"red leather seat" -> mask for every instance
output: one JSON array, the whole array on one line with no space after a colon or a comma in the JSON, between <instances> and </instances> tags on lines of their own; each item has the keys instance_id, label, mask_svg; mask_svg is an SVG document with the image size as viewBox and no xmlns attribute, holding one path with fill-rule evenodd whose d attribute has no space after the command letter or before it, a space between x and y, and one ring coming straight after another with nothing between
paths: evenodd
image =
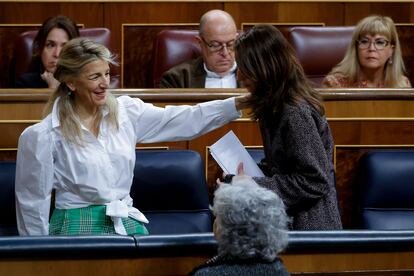
<instances>
[{"instance_id":1,"label":"red leather seat","mask_svg":"<svg viewBox=\"0 0 414 276\"><path fill-rule=\"evenodd\" d=\"M153 63L152 74L154 87L159 87L160 80L164 72L173 67L188 60L196 58L201 55L201 50L199 44L196 39L198 32L197 30L163 30L157 34L154 40L152 59Z\"/></svg>"},{"instance_id":2,"label":"red leather seat","mask_svg":"<svg viewBox=\"0 0 414 276\"><path fill-rule=\"evenodd\" d=\"M305 73L308 77L316 85L314 86L319 87L323 79L331 70L335 66L342 60L351 41L354 28L353 26L345 27L333 26L335 27L292 27L288 34L288 40L296 51L298 58L304 69Z\"/></svg>"},{"instance_id":3,"label":"red leather seat","mask_svg":"<svg viewBox=\"0 0 414 276\"><path fill-rule=\"evenodd\" d=\"M29 67L32 59L32 49L33 41L38 31L36 30L32 30L23 33L19 35L15 42L14 55L14 76L17 81L20 75L31 70ZM98 43L105 45L106 47L110 48L110 30L106 28L85 28L79 30L81 37L88 37ZM114 68L115 74L114 78L111 78L111 87L116 88L120 87L119 76L116 77L118 70Z\"/></svg>"}]
</instances>

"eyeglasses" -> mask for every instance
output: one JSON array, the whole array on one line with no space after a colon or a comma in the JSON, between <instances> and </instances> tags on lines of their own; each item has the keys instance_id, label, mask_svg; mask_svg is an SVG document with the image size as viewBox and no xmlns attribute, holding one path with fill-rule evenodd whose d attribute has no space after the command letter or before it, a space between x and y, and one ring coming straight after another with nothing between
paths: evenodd
<instances>
[{"instance_id":1,"label":"eyeglasses","mask_svg":"<svg viewBox=\"0 0 414 276\"><path fill-rule=\"evenodd\" d=\"M201 38L202 40L207 46L211 52L218 52L223 50L224 48L224 47L229 51L234 51L235 41L236 40L233 40L223 43L217 41L207 42L202 36Z\"/></svg>"},{"instance_id":2,"label":"eyeglasses","mask_svg":"<svg viewBox=\"0 0 414 276\"><path fill-rule=\"evenodd\" d=\"M378 50L383 50L391 43L387 40L383 39L377 39L373 41L370 40L366 38L364 38L362 39L357 41L357 46L358 44L359 49L367 49L371 47L371 44L373 44L375 49Z\"/></svg>"}]
</instances>

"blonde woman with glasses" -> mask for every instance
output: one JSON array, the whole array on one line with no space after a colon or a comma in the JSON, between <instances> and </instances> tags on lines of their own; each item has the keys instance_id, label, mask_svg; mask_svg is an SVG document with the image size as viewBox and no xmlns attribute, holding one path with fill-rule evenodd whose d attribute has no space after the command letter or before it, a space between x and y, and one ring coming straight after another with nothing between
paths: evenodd
<instances>
[{"instance_id":1,"label":"blonde woman with glasses","mask_svg":"<svg viewBox=\"0 0 414 276\"><path fill-rule=\"evenodd\" d=\"M381 88L385 87L392 88L402 88L411 87L411 83L405 75L405 70L398 35L393 21L390 17L373 15L363 19L357 24L350 44L343 60L336 66L332 70L325 78L321 87L331 87L335 88L346 87L373 88Z\"/></svg>"}]
</instances>

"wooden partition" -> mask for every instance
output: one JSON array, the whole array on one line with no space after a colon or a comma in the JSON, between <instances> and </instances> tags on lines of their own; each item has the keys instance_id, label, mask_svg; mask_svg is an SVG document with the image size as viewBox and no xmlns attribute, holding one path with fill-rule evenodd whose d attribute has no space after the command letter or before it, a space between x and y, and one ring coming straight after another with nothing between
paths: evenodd
<instances>
[{"instance_id":1,"label":"wooden partition","mask_svg":"<svg viewBox=\"0 0 414 276\"><path fill-rule=\"evenodd\" d=\"M122 67L122 87L153 87L152 67L153 57L153 43L156 36L160 31L170 29L180 29L191 30L198 29L198 23L191 24L122 24L122 62L121 60ZM137 68L147 68L147 70L140 70Z\"/></svg>"},{"instance_id":2,"label":"wooden partition","mask_svg":"<svg viewBox=\"0 0 414 276\"><path fill-rule=\"evenodd\" d=\"M413 73L414 57L412 52L414 48L412 39L414 18L414 2L409 0L384 1L326 0L310 0L302 1L276 0L256 1L250 0L236 1L232 0L212 1L195 1L191 0L175 1L143 0L95 0L91 1L83 0L72 1L62 0L55 1L43 0L22 0L8 1L0 0L0 68L3 72L0 76L0 87L8 87L12 85L9 73L13 49L14 37L20 32L39 26L47 17L63 14L68 16L86 28L105 27L111 30L112 50L118 55L122 72L121 77L124 83L124 88L151 88L150 82L152 41L156 33L161 29L174 28L191 28L198 24L201 15L210 9L221 9L230 13L234 18L239 29L246 29L258 23L270 23L283 29L289 26L340 26L355 25L361 18L373 14L389 15L396 22L401 41L404 56L411 79L414 80Z\"/></svg>"},{"instance_id":3,"label":"wooden partition","mask_svg":"<svg viewBox=\"0 0 414 276\"><path fill-rule=\"evenodd\" d=\"M80 276L97 275L104 276L123 275L146 276L182 276L187 275L192 269L208 260L210 256L174 257L125 258L91 259L62 259L56 260L51 256L47 259L12 259L0 260L0 274L14 276L22 275L63 276L75 275ZM322 275L331 276L365 276L369 275L386 276L408 276L414 273L413 263L414 251L403 252L395 249L389 252L353 252L353 251L337 253L333 252L321 253L282 254L281 258L291 275L318 276Z\"/></svg>"},{"instance_id":4,"label":"wooden partition","mask_svg":"<svg viewBox=\"0 0 414 276\"><path fill-rule=\"evenodd\" d=\"M67 236L55 237L49 236L15 237L0 237L0 275L58 275L62 276L71 275L155 275L187 275L195 267L203 263L217 253L217 242L214 237L213 233L190 233L192 234L156 235L143 236L139 235L127 236L112 235L106 236ZM356 276L377 275L383 276L414 275L414 232L409 230L393 231L363 231L359 230L349 231L288 231L288 246L280 255L288 271L293 275L338 275Z\"/></svg>"},{"instance_id":5,"label":"wooden partition","mask_svg":"<svg viewBox=\"0 0 414 276\"><path fill-rule=\"evenodd\" d=\"M42 24L0 24L0 69L3 73L0 79L0 87L10 87L15 82L14 73L13 59L14 51L14 42L20 33L38 28Z\"/></svg>"},{"instance_id":6,"label":"wooden partition","mask_svg":"<svg viewBox=\"0 0 414 276\"><path fill-rule=\"evenodd\" d=\"M376 90L350 89L319 89L321 94L325 101L327 118L331 128L335 143L334 162L336 171L338 195L343 222L346 228L352 228L356 227L354 214L358 203L356 195L357 187L354 180L358 165L358 161L363 154L374 149L414 149L414 89L380 89ZM15 156L18 138L23 129L41 119L42 110L50 92L49 90L24 90L2 89L0 93L0 130L3 134L0 138L0 160L13 160ZM208 147L230 130L234 131L244 145L248 147L262 147L261 137L257 123L249 119L245 112L243 117L207 134L190 141L150 144L138 144L139 147L155 147L173 149L189 149L198 151L205 160L207 180L212 193L215 186L215 179L221 175L221 171L208 153ZM194 104L210 100L227 98L245 93L244 89L196 89L192 90L182 89L177 90L159 89L121 89L112 91L117 95L129 95L160 106L164 106L168 104Z\"/></svg>"}]
</instances>

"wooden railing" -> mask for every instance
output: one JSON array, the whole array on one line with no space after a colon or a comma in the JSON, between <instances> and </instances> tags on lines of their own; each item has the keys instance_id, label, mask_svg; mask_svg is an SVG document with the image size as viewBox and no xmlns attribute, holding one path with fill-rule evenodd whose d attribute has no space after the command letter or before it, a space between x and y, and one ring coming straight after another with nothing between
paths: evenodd
<instances>
[{"instance_id":1,"label":"wooden railing","mask_svg":"<svg viewBox=\"0 0 414 276\"><path fill-rule=\"evenodd\" d=\"M141 276L154 275L158 276L187 275L194 267L203 263L216 253L217 246L212 233L196 234L145 236L79 236L53 237L49 236L37 237L0 237L0 275L38 275L47 276L58 275L62 276L77 275L132 275ZM289 236L289 246L280 256L291 275L312 275L359 276L376 275L380 276L413 275L414 271L414 235L413 231L290 231Z\"/></svg>"},{"instance_id":2,"label":"wooden railing","mask_svg":"<svg viewBox=\"0 0 414 276\"><path fill-rule=\"evenodd\" d=\"M373 90L351 89L319 89L320 94L325 101L326 114L335 141L335 149L333 158L336 170L338 195L344 226L348 228L355 228L355 218L353 217L358 199L355 192L357 188L354 180L358 165L359 158L365 153L374 149L414 149L414 89L387 89ZM0 160L11 160L15 159L18 138L21 132L28 126L42 119L42 110L51 91L30 89L26 90L0 89L0 155ZM249 119L246 115L210 133L190 141L150 144L140 144L136 146L175 149L191 149L199 152L205 161L207 178L210 190L214 190L215 180L221 173L217 165L208 154L208 147L230 130L234 131L246 147L262 147L262 142L260 133L257 123ZM168 104L191 104L242 95L247 92L243 89L228 89L224 90L212 89L120 89L111 91L116 95L127 95L138 98L158 106L164 106Z\"/></svg>"}]
</instances>

